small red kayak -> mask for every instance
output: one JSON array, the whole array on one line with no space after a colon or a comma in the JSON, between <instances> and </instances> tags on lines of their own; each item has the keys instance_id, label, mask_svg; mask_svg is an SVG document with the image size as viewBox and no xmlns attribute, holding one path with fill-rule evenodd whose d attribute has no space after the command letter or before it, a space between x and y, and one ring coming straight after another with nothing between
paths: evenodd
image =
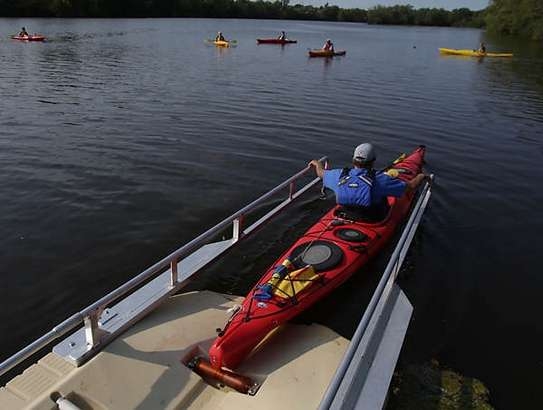
<instances>
[{"instance_id":1,"label":"small red kayak","mask_svg":"<svg viewBox=\"0 0 543 410\"><path fill-rule=\"evenodd\" d=\"M272 38L270 39L257 39L257 44L278 44L282 45L287 44L292 44L297 43L297 40L280 39L276 39Z\"/></svg>"},{"instance_id":2,"label":"small red kayak","mask_svg":"<svg viewBox=\"0 0 543 410\"><path fill-rule=\"evenodd\" d=\"M368 219L368 215L363 215L355 210L336 205L327 213L274 262L248 294L239 309L235 311L209 349L210 364L216 369L226 368L234 370L267 335L279 326L295 317L326 296L356 273L380 252L379 251L391 240L397 227L406 219L415 196L415 192L409 192L399 198L387 197L388 207L385 215L377 221ZM426 148L421 146L407 156L400 157L388 170L387 174L405 181L409 181L421 172Z\"/></svg>"},{"instance_id":3,"label":"small red kayak","mask_svg":"<svg viewBox=\"0 0 543 410\"><path fill-rule=\"evenodd\" d=\"M21 36L12 36L11 38L15 40L24 41L29 41L42 42L46 40L46 37L41 35L39 35L35 34L37 35Z\"/></svg>"},{"instance_id":4,"label":"small red kayak","mask_svg":"<svg viewBox=\"0 0 543 410\"><path fill-rule=\"evenodd\" d=\"M346 52L345 50L335 51L333 52L328 50L314 49L316 50L312 50L308 51L309 57L328 57L339 56L343 56L347 53Z\"/></svg>"}]
</instances>

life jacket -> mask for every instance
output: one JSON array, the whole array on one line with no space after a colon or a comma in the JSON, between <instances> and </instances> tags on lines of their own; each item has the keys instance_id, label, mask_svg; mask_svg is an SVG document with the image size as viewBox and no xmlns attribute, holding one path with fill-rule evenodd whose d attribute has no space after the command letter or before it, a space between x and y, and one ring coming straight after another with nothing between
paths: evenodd
<instances>
[{"instance_id":1,"label":"life jacket","mask_svg":"<svg viewBox=\"0 0 543 410\"><path fill-rule=\"evenodd\" d=\"M356 167L352 173L353 168L344 168L340 176L336 193L336 200L339 205L350 206L356 206L369 208L372 204L372 190L375 178L376 170L357 169Z\"/></svg>"}]
</instances>

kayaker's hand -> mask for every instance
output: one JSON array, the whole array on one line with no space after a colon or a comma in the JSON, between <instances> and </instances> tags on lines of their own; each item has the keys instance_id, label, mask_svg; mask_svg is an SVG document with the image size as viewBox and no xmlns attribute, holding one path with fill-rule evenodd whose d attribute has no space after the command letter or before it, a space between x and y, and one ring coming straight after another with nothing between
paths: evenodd
<instances>
[{"instance_id":1,"label":"kayaker's hand","mask_svg":"<svg viewBox=\"0 0 543 410\"><path fill-rule=\"evenodd\" d=\"M313 166L318 177L323 178L324 172L324 168L323 166L318 160L314 159L309 162L308 166Z\"/></svg>"},{"instance_id":2,"label":"kayaker's hand","mask_svg":"<svg viewBox=\"0 0 543 410\"><path fill-rule=\"evenodd\" d=\"M406 192L410 192L416 190L423 182L427 181L431 184L431 179L430 175L423 173L418 173L414 178L409 181L406 182L407 187L406 188Z\"/></svg>"}]
</instances>

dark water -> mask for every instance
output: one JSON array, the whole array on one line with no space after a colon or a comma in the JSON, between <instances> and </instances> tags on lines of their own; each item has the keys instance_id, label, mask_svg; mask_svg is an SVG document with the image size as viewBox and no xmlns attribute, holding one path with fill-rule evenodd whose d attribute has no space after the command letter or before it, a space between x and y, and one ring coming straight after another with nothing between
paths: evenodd
<instances>
[{"instance_id":1,"label":"dark water","mask_svg":"<svg viewBox=\"0 0 543 410\"><path fill-rule=\"evenodd\" d=\"M465 29L377 27L352 24L227 20L0 20L0 280L0 358L8 356L71 314L120 284L305 166L309 159L327 154L338 167L348 163L353 146L368 140L378 145L380 165L421 143L428 145L427 168L438 176L431 204L400 283L416 309L401 359L402 365L437 359L443 365L486 382L496 408L531 408L543 406L538 385L543 376L541 302L543 279L540 273L543 193L541 189L543 149L543 54L540 45L487 37L482 31ZM263 269L328 206L314 194L206 274L193 286L240 294L247 291ZM375 281L381 260L307 315L330 325L349 338L363 309L359 299L366 280ZM473 48L484 38L490 50L513 50L513 60L441 57L437 47ZM306 47L319 47L330 36L338 49L347 49L347 57L330 60L307 59ZM288 47L256 46L255 38L275 35L282 28L300 43ZM46 44L18 43L8 38L22 26L50 37ZM235 49L216 49L203 43L218 30L240 42Z\"/></svg>"}]
</instances>

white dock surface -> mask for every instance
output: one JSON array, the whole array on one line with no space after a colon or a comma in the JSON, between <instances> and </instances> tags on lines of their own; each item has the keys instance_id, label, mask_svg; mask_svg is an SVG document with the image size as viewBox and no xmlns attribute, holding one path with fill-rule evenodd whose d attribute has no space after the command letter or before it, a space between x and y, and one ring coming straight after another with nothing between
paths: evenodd
<instances>
[{"instance_id":1,"label":"white dock surface","mask_svg":"<svg viewBox=\"0 0 543 410\"><path fill-rule=\"evenodd\" d=\"M172 297L163 305L114 341L87 363L77 368L51 353L0 389L0 409L57 409L56 405L50 397L55 391L83 409L260 409L313 409L317 408L335 370L348 345L348 341L329 329L318 325L286 325L275 334L251 357L238 370L242 373L265 379L263 385L255 396L248 396L232 391L219 390L204 383L200 377L189 370L181 361L197 345L206 350L216 336L215 329L223 326L229 315L227 309L241 302L241 298L205 291L182 294Z\"/></svg>"}]
</instances>

